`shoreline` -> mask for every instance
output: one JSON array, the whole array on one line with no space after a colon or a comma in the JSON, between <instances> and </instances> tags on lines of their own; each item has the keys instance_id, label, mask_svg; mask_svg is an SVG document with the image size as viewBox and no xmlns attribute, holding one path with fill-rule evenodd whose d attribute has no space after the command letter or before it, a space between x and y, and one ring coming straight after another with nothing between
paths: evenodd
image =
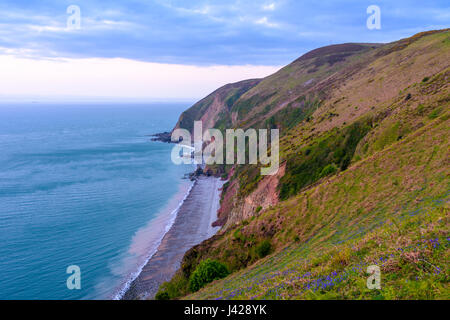
<instances>
[{"instance_id":1,"label":"shoreline","mask_svg":"<svg viewBox=\"0 0 450 320\"><path fill-rule=\"evenodd\" d=\"M175 220L172 225L159 244L158 248L141 269L136 278L129 284L128 288L124 288L124 294L116 298L124 300L146 299L153 298L162 283L171 279L179 267L185 252L194 246L211 237L221 228L219 227L212 227L212 223L216 220L220 202L220 190L225 182L219 178L213 177L199 176L194 183L178 209L176 213Z\"/></svg>"},{"instance_id":2,"label":"shoreline","mask_svg":"<svg viewBox=\"0 0 450 320\"><path fill-rule=\"evenodd\" d=\"M192 181L187 190L183 194L183 196L176 206L168 212L170 212L166 217L158 216L155 221L161 219L161 221L157 222L157 225L163 227L164 231L161 235L157 235L153 243L152 249L147 252L144 262L139 263L137 270L133 271L121 285L117 288L109 299L116 300L121 300L125 294L128 290L131 284L139 275L144 267L152 257L157 251L160 245L166 234L170 229L173 225L176 219L179 210L182 205L190 193L196 181ZM147 227L148 229L148 225L140 229L144 234ZM152 219L150 226L153 228L154 221ZM142 236L146 238L149 236L146 234ZM136 237L139 232L134 235ZM138 252L141 249L137 248Z\"/></svg>"}]
</instances>

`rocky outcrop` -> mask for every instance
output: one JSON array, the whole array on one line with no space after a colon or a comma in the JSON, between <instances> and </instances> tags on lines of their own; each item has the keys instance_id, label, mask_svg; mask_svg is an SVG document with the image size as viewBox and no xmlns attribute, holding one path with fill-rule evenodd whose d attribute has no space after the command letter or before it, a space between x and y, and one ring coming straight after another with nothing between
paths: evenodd
<instances>
[{"instance_id":1,"label":"rocky outcrop","mask_svg":"<svg viewBox=\"0 0 450 320\"><path fill-rule=\"evenodd\" d=\"M172 143L171 138L171 132L162 132L164 133L159 133L151 135L148 136L152 137L151 140L152 141L157 141L167 143Z\"/></svg>"},{"instance_id":2,"label":"rocky outcrop","mask_svg":"<svg viewBox=\"0 0 450 320\"><path fill-rule=\"evenodd\" d=\"M276 205L279 201L279 194L278 187L279 181L284 174L285 173L286 165L282 164L277 173L278 174L265 176L258 184L256 189L248 196L241 201L230 211L226 221L225 228L239 223L243 220L251 218L254 215L272 206ZM222 206L227 206L227 202L225 200Z\"/></svg>"}]
</instances>

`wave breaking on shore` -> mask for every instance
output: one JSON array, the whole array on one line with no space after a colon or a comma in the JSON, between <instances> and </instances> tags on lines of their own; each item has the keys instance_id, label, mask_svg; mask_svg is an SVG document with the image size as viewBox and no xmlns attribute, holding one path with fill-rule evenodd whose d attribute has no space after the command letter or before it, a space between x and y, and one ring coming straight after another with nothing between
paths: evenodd
<instances>
[{"instance_id":1,"label":"wave breaking on shore","mask_svg":"<svg viewBox=\"0 0 450 320\"><path fill-rule=\"evenodd\" d=\"M182 199L178 204L176 208L171 211L169 215L167 224L165 225L163 234L159 238L154 244L152 249L148 253L143 263L141 263L136 271L132 273L120 287L114 292L112 296L112 300L121 300L131 285L141 273L144 267L154 255L157 251L162 241L167 233L172 227L175 221L180 208L189 195L197 181L193 181ZM152 227L151 222L149 227Z\"/></svg>"},{"instance_id":2,"label":"wave breaking on shore","mask_svg":"<svg viewBox=\"0 0 450 320\"><path fill-rule=\"evenodd\" d=\"M113 299L124 299L124 300L153 298L159 287L164 281L168 281L178 269L185 252L194 246L214 235L220 228L211 226L217 218L217 213L220 203L220 190L225 182L219 178L200 176L194 182L177 208L174 210L170 220L166 227L166 231L155 246L156 249L149 253L146 260L132 276L128 280L124 286L114 295Z\"/></svg>"}]
</instances>

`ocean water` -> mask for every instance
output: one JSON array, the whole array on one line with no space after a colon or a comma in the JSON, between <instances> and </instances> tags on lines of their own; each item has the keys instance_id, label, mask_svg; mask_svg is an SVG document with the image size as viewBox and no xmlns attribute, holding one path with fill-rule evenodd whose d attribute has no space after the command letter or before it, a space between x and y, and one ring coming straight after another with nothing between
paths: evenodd
<instances>
[{"instance_id":1,"label":"ocean water","mask_svg":"<svg viewBox=\"0 0 450 320\"><path fill-rule=\"evenodd\" d=\"M154 251L175 217L177 208L183 200L191 185L190 181L182 178L193 167L174 165L170 159L172 145L158 142L151 142L147 135L171 130L180 114L189 104L55 104L36 104L24 105L16 104L0 104L0 299L116 299ZM81 271L81 290L68 290L66 283L68 276L66 270L69 265L78 265Z\"/></svg>"}]
</instances>

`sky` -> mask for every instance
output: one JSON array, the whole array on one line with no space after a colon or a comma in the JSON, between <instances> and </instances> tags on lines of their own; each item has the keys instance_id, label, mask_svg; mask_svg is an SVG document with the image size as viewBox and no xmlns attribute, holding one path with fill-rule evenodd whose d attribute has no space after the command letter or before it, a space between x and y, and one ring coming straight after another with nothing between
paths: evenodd
<instances>
[{"instance_id":1,"label":"sky","mask_svg":"<svg viewBox=\"0 0 450 320\"><path fill-rule=\"evenodd\" d=\"M262 0L183 1L169 0L131 0L125 1L67 0L0 0L0 101L11 99L75 99L195 100L201 98L221 85L241 80L267 76L312 49L326 45L348 42L390 42L427 30L448 28L450 24L450 2L446 0L409 1L343 0L338 1ZM366 13L369 5L377 5L380 9L381 29L368 29L366 22L371 13ZM68 10L69 6L76 6L77 10Z\"/></svg>"}]
</instances>

